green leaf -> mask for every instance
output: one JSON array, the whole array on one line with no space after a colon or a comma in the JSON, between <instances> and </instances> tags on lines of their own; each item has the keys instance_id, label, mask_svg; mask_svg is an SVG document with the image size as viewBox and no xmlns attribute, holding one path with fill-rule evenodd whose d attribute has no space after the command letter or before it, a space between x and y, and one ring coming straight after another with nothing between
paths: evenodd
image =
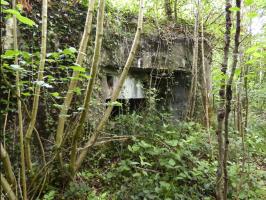
<instances>
[{"instance_id":1,"label":"green leaf","mask_svg":"<svg viewBox=\"0 0 266 200\"><path fill-rule=\"evenodd\" d=\"M229 10L233 12L240 11L240 8L238 7L231 7Z\"/></svg>"},{"instance_id":2,"label":"green leaf","mask_svg":"<svg viewBox=\"0 0 266 200\"><path fill-rule=\"evenodd\" d=\"M21 15L17 10L11 9L6 9L8 10L4 10L3 12L9 14L15 15L16 17L20 22L28 25L31 26L35 25L35 22L32 20L28 18Z\"/></svg>"},{"instance_id":3,"label":"green leaf","mask_svg":"<svg viewBox=\"0 0 266 200\"><path fill-rule=\"evenodd\" d=\"M178 140L168 140L164 142L168 143L167 144L174 147L177 146L178 142Z\"/></svg>"},{"instance_id":4,"label":"green leaf","mask_svg":"<svg viewBox=\"0 0 266 200\"><path fill-rule=\"evenodd\" d=\"M259 15L255 12L248 12L247 15L247 17L251 19L257 17Z\"/></svg>"},{"instance_id":5,"label":"green leaf","mask_svg":"<svg viewBox=\"0 0 266 200\"><path fill-rule=\"evenodd\" d=\"M45 81L35 81L32 83L34 83L42 87L49 88L53 88L53 86L49 84L44 82Z\"/></svg>"},{"instance_id":6,"label":"green leaf","mask_svg":"<svg viewBox=\"0 0 266 200\"><path fill-rule=\"evenodd\" d=\"M172 159L171 158L168 162L169 165L171 166L175 166L176 162Z\"/></svg>"},{"instance_id":7,"label":"green leaf","mask_svg":"<svg viewBox=\"0 0 266 200\"><path fill-rule=\"evenodd\" d=\"M71 47L67 49L69 50L69 51L73 53L76 53L78 51L73 47Z\"/></svg>"},{"instance_id":8,"label":"green leaf","mask_svg":"<svg viewBox=\"0 0 266 200\"><path fill-rule=\"evenodd\" d=\"M128 147L129 151L133 152L133 153L138 151L140 148L139 146L134 145L132 146L128 145Z\"/></svg>"},{"instance_id":9,"label":"green leaf","mask_svg":"<svg viewBox=\"0 0 266 200\"><path fill-rule=\"evenodd\" d=\"M121 103L117 101L113 102L109 102L107 103L108 107L109 105L113 106L122 107L122 103Z\"/></svg>"},{"instance_id":10,"label":"green leaf","mask_svg":"<svg viewBox=\"0 0 266 200\"><path fill-rule=\"evenodd\" d=\"M4 58L18 56L20 53L20 51L16 50L7 50L4 55L1 56L4 57Z\"/></svg>"},{"instance_id":11,"label":"green leaf","mask_svg":"<svg viewBox=\"0 0 266 200\"><path fill-rule=\"evenodd\" d=\"M81 88L77 87L75 88L74 88L73 92L77 94L77 95L81 95Z\"/></svg>"},{"instance_id":12,"label":"green leaf","mask_svg":"<svg viewBox=\"0 0 266 200\"><path fill-rule=\"evenodd\" d=\"M73 47L69 47L71 48L64 49L63 52L65 54L71 55L75 53L76 52L78 51Z\"/></svg>"},{"instance_id":13,"label":"green leaf","mask_svg":"<svg viewBox=\"0 0 266 200\"><path fill-rule=\"evenodd\" d=\"M13 64L15 65L10 65L11 69L13 69L15 71L22 71L24 69L18 65Z\"/></svg>"},{"instance_id":14,"label":"green leaf","mask_svg":"<svg viewBox=\"0 0 266 200\"><path fill-rule=\"evenodd\" d=\"M69 67L74 70L73 71L85 72L86 69L80 66L73 66Z\"/></svg>"},{"instance_id":15,"label":"green leaf","mask_svg":"<svg viewBox=\"0 0 266 200\"><path fill-rule=\"evenodd\" d=\"M235 70L235 75L238 76L240 75L241 71L241 69L239 68Z\"/></svg>"},{"instance_id":16,"label":"green leaf","mask_svg":"<svg viewBox=\"0 0 266 200\"><path fill-rule=\"evenodd\" d=\"M28 92L22 92L21 94L24 96L30 96L32 94Z\"/></svg>"},{"instance_id":17,"label":"green leaf","mask_svg":"<svg viewBox=\"0 0 266 200\"><path fill-rule=\"evenodd\" d=\"M54 93L49 93L54 97L59 98L60 97L58 92L52 92Z\"/></svg>"},{"instance_id":18,"label":"green leaf","mask_svg":"<svg viewBox=\"0 0 266 200\"><path fill-rule=\"evenodd\" d=\"M1 5L9 5L9 3L7 1L3 0L1 0Z\"/></svg>"},{"instance_id":19,"label":"green leaf","mask_svg":"<svg viewBox=\"0 0 266 200\"><path fill-rule=\"evenodd\" d=\"M88 79L92 77L89 75L84 74L80 74L80 77L82 77L86 79Z\"/></svg>"},{"instance_id":20,"label":"green leaf","mask_svg":"<svg viewBox=\"0 0 266 200\"><path fill-rule=\"evenodd\" d=\"M245 0L244 3L246 6L249 6L253 4L254 0Z\"/></svg>"},{"instance_id":21,"label":"green leaf","mask_svg":"<svg viewBox=\"0 0 266 200\"><path fill-rule=\"evenodd\" d=\"M160 181L160 186L165 189L168 190L170 189L170 184L164 181Z\"/></svg>"}]
</instances>

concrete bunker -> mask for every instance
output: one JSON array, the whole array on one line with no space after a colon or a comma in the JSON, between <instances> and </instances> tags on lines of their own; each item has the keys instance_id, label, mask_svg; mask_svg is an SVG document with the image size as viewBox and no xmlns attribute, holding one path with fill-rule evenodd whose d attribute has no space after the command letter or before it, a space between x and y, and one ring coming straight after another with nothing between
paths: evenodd
<instances>
[{"instance_id":1,"label":"concrete bunker","mask_svg":"<svg viewBox=\"0 0 266 200\"><path fill-rule=\"evenodd\" d=\"M191 78L192 55L193 49L192 40L184 34L177 34L171 41L167 40L163 40L158 34L143 37L133 65L130 70L119 97L118 101L129 107L128 111L141 111L146 105L147 101L147 91L152 88L156 89L158 93L157 97L158 101L157 106L159 110L163 110L170 111L176 118L181 119L184 117L187 107ZM112 51L104 49L101 65L104 76L103 80L104 96L107 103L110 99L112 91L116 84L125 62L131 46L132 42L125 39L120 41ZM208 73L210 73L210 51L206 50L205 65ZM127 110L123 106L115 108L113 114L115 115L125 113ZM198 66L200 73L201 65ZM207 50L208 45L205 45Z\"/></svg>"}]
</instances>

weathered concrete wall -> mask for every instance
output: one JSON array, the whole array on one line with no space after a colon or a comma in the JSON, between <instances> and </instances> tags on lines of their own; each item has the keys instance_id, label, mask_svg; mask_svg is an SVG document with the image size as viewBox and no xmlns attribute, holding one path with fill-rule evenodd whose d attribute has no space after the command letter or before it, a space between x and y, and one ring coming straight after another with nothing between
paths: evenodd
<instances>
[{"instance_id":1,"label":"weathered concrete wall","mask_svg":"<svg viewBox=\"0 0 266 200\"><path fill-rule=\"evenodd\" d=\"M165 41L160 38L159 34L145 35L142 37L138 53L137 52L136 58L132 67L134 68L157 69L167 69L173 71L177 70L184 71L189 71L191 66L192 58L192 47L191 42L185 35L176 33L178 34L175 40L171 41ZM115 47L111 51L109 50L103 49L103 56L101 62L101 66L106 66L123 67L127 58L128 57L133 38L124 38L123 40L119 41Z\"/></svg>"},{"instance_id":2,"label":"weathered concrete wall","mask_svg":"<svg viewBox=\"0 0 266 200\"><path fill-rule=\"evenodd\" d=\"M158 91L158 98L161 99L159 108L167 110L173 113L176 118L183 118L186 112L190 87L191 78L192 54L192 40L182 33L176 33L174 40L168 41L160 38L159 34L153 33L142 37L139 50L129 73L129 77L126 81L120 95L120 99L136 99L140 98L139 93L151 88L156 88ZM108 49L103 49L103 56L101 61L101 65L104 73L109 77L113 77L112 80L117 80L120 73L125 63L130 50L132 41L127 38L120 40L112 50ZM205 67L209 69L210 60L208 55L209 51L206 46ZM139 84L144 89L132 90L132 80L134 80L135 84ZM109 89L107 81L105 79L106 92L105 96L110 97L111 90ZM199 59L198 64L199 71L201 71L201 59ZM202 73L199 73L200 81ZM143 98L146 98L145 92Z\"/></svg>"}]
</instances>

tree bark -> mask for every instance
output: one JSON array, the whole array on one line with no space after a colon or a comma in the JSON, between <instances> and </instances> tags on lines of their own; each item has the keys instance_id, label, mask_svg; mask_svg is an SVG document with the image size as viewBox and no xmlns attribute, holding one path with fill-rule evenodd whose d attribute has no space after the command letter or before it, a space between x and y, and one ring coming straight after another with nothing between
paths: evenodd
<instances>
[{"instance_id":1,"label":"tree bark","mask_svg":"<svg viewBox=\"0 0 266 200\"><path fill-rule=\"evenodd\" d=\"M98 71L98 67L100 59L100 53L102 44L103 32L104 14L105 0L99 0L98 12L97 17L97 25L96 32L95 45L93 58L91 67L90 76L87 87L84 101L83 105L83 109L79 121L77 128L75 130L72 142L72 148L71 155L70 168L71 174L74 174L75 170L76 157L77 151L78 140L83 129L83 126L85 122L88 111L94 85Z\"/></svg>"},{"instance_id":2,"label":"tree bark","mask_svg":"<svg viewBox=\"0 0 266 200\"><path fill-rule=\"evenodd\" d=\"M199 46L198 44L199 38L198 34L199 30L199 0L197 3L197 7L195 15L194 32L193 40L194 44L193 51L192 66L191 83L189 96L188 107L188 111L187 116L190 120L193 117L194 113L195 105L197 94L198 74L198 50Z\"/></svg>"},{"instance_id":3,"label":"tree bark","mask_svg":"<svg viewBox=\"0 0 266 200\"><path fill-rule=\"evenodd\" d=\"M172 15L171 0L164 0L165 11L167 18L167 19L171 21L173 19L172 16Z\"/></svg>"},{"instance_id":4,"label":"tree bark","mask_svg":"<svg viewBox=\"0 0 266 200\"><path fill-rule=\"evenodd\" d=\"M232 66L231 73L226 85L226 108L224 126L225 126L224 139L225 143L224 144L224 158L223 162L224 174L224 200L228 199L227 198L228 181L227 162L228 158L229 138L229 117L231 109L232 91L232 85L235 72L237 66L239 49L240 39L239 41L240 35L240 29L241 17L240 12L241 4L241 0L236 0L236 5L239 9L236 14L236 28L235 39L235 44L233 52L233 61Z\"/></svg>"},{"instance_id":5,"label":"tree bark","mask_svg":"<svg viewBox=\"0 0 266 200\"><path fill-rule=\"evenodd\" d=\"M31 152L30 147L30 143L32 135L33 130L35 125L37 113L38 112L39 100L40 93L41 87L40 82L43 81L43 77L45 65L46 52L47 32L47 16L48 4L48 0L43 0L42 5L42 33L41 46L40 65L39 64L37 83L34 90L34 96L32 108L32 112L30 117L30 121L25 137L25 153L26 163L29 170L32 170Z\"/></svg>"},{"instance_id":6,"label":"tree bark","mask_svg":"<svg viewBox=\"0 0 266 200\"><path fill-rule=\"evenodd\" d=\"M1 172L1 186L3 189L3 190L7 195L10 200L16 200L18 199L15 194L12 190L11 186L10 185Z\"/></svg>"},{"instance_id":7,"label":"tree bark","mask_svg":"<svg viewBox=\"0 0 266 200\"><path fill-rule=\"evenodd\" d=\"M230 12L231 5L230 0L226 0L226 4L225 8L226 14L226 25L225 38L224 55L223 62L221 68L221 72L224 77L222 79L220 85L220 89L219 93L220 99L219 108L217 112L217 127L216 131L218 144L218 166L217 170L216 191L216 196L217 200L222 200L223 198L223 182L224 172L223 168L224 152L223 129L225 114L225 78L228 66L228 61L230 44L231 38L230 39L231 32L231 28L232 24L231 19L231 10Z\"/></svg>"},{"instance_id":8,"label":"tree bark","mask_svg":"<svg viewBox=\"0 0 266 200\"><path fill-rule=\"evenodd\" d=\"M140 0L140 4L138 20L138 25L134 40L127 60L120 77L118 83L114 89L113 94L112 92L111 102L108 107L105 111L103 116L96 129L92 135L86 143L84 148L82 148L79 156L76 162L76 171L80 167L86 156L90 147L94 145L98 137L105 126L108 120L113 108L113 104L117 99L119 95L126 78L128 74L128 72L132 64L136 54L137 49L139 45L141 35L142 31L143 18L144 6L144 0Z\"/></svg>"},{"instance_id":9,"label":"tree bark","mask_svg":"<svg viewBox=\"0 0 266 200\"><path fill-rule=\"evenodd\" d=\"M80 73L79 71L74 71L70 82L66 96L65 96L63 105L61 110L60 111L57 128L56 135L56 140L55 145L56 143L56 147L58 150L61 146L62 140L63 140L64 130L65 123L68 110L72 101L73 95L73 91L76 87L78 82L78 77ZM76 64L80 66L83 64L85 58L87 46L90 36L92 24L92 20L94 8L95 0L90 0L89 3L86 20L83 35L81 40L77 58L76 60Z\"/></svg>"},{"instance_id":10,"label":"tree bark","mask_svg":"<svg viewBox=\"0 0 266 200\"><path fill-rule=\"evenodd\" d=\"M24 145L23 122L22 109L21 102L20 79L20 74L18 70L16 73L16 87L17 103L18 109L19 129L19 133L20 151L20 155L21 175L21 182L22 188L23 200L27 200L27 188L26 184L25 165ZM17 20L15 15L13 15L13 26L14 50L17 51L18 51L17 31ZM17 8L16 7L16 0L13 0L12 3L13 9ZM15 65L18 65L18 58L19 57L15 56Z\"/></svg>"},{"instance_id":11,"label":"tree bark","mask_svg":"<svg viewBox=\"0 0 266 200\"><path fill-rule=\"evenodd\" d=\"M205 115L205 120L206 130L208 135L209 143L211 150L211 158L213 157L213 153L211 141L210 126L209 109L209 87L207 81L207 76L205 62L205 56L204 39L204 25L203 16L201 12L201 44L202 62L202 69L203 87L203 100ZM203 10L203 5L202 3L201 10Z\"/></svg>"},{"instance_id":12,"label":"tree bark","mask_svg":"<svg viewBox=\"0 0 266 200\"><path fill-rule=\"evenodd\" d=\"M7 152L1 142L0 146L1 144L1 159L3 163L3 167L8 181L14 189L15 187L16 189L16 179L14 173L12 169L12 167L9 156Z\"/></svg>"}]
</instances>

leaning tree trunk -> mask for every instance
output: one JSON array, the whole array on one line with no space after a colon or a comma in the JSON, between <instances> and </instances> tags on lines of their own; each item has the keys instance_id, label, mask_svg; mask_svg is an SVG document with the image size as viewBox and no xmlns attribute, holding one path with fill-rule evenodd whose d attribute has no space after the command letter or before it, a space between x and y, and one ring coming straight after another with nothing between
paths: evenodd
<instances>
[{"instance_id":1,"label":"leaning tree trunk","mask_svg":"<svg viewBox=\"0 0 266 200\"><path fill-rule=\"evenodd\" d=\"M107 122L112 111L114 102L116 101L119 96L121 90L126 78L128 74L128 72L132 64L136 54L137 49L139 45L142 31L143 18L144 6L144 0L140 0L140 4L138 20L138 25L134 40L130 51L129 56L124 67L121 75L119 79L118 83L114 89L109 106L108 107L105 111L103 116L97 127L95 131L86 143L84 148L81 149L81 152L76 162L76 171L80 167L86 156L90 147L94 145L98 137L105 126Z\"/></svg>"},{"instance_id":2,"label":"leaning tree trunk","mask_svg":"<svg viewBox=\"0 0 266 200\"><path fill-rule=\"evenodd\" d=\"M42 5L42 29L41 46L40 63L38 71L38 76L36 85L34 91L34 96L32 108L32 112L30 117L30 121L25 137L25 153L26 163L29 170L32 170L31 152L30 147L30 143L33 130L35 125L39 102L40 91L41 87L41 83L43 80L44 71L46 54L47 31L47 18L48 0L43 0Z\"/></svg>"},{"instance_id":3,"label":"leaning tree trunk","mask_svg":"<svg viewBox=\"0 0 266 200\"><path fill-rule=\"evenodd\" d=\"M0 144L1 152L0 150L1 154L1 160L3 164L3 168L5 172L8 182L10 183L13 188L16 188L16 179L14 173L12 169L12 166L10 160L9 155L2 144L2 143Z\"/></svg>"},{"instance_id":4,"label":"leaning tree trunk","mask_svg":"<svg viewBox=\"0 0 266 200\"><path fill-rule=\"evenodd\" d=\"M77 151L78 140L83 129L83 126L85 122L88 111L94 85L98 71L98 67L100 59L100 53L102 44L103 32L104 14L105 0L99 0L99 4L97 18L97 25L96 32L95 45L93 58L91 67L90 76L87 87L83 105L83 110L76 129L75 130L72 143L71 159L70 164L70 168L71 174L74 174L75 170L76 157Z\"/></svg>"},{"instance_id":5,"label":"leaning tree trunk","mask_svg":"<svg viewBox=\"0 0 266 200\"><path fill-rule=\"evenodd\" d=\"M224 126L225 124L224 141L224 158L223 162L224 174L224 200L228 199L227 198L228 180L227 162L228 158L229 138L229 117L231 109L232 91L232 85L235 72L237 66L239 49L240 39L240 29L241 17L240 12L241 4L241 0L236 0L236 7L239 8L236 15L236 26L235 39L235 44L233 52L233 60L231 72L230 76L227 82L226 89L226 108Z\"/></svg>"},{"instance_id":6,"label":"leaning tree trunk","mask_svg":"<svg viewBox=\"0 0 266 200\"><path fill-rule=\"evenodd\" d=\"M3 175L2 172L0 176L1 182L1 189L3 189L3 190L6 194L9 199L12 200L16 200L18 199L12 189L10 185Z\"/></svg>"},{"instance_id":7,"label":"leaning tree trunk","mask_svg":"<svg viewBox=\"0 0 266 200\"><path fill-rule=\"evenodd\" d=\"M18 110L19 130L19 134L20 148L20 152L21 178L22 192L23 196L23 200L27 200L27 188L26 183L25 164L24 145L23 123L22 109L21 102L20 80L20 73L18 70L16 73L16 88L17 102ZM18 51L17 31L17 20L15 15L13 15L13 25L14 51ZM16 7L16 0L13 0L12 2L14 10ZM18 58L19 57L15 56L15 65L18 65Z\"/></svg>"},{"instance_id":8,"label":"leaning tree trunk","mask_svg":"<svg viewBox=\"0 0 266 200\"><path fill-rule=\"evenodd\" d=\"M223 137L223 127L225 115L225 78L228 66L228 61L230 44L231 38L230 40L232 22L231 21L231 10L230 12L231 5L230 0L226 0L226 4L225 8L226 14L226 25L225 38L224 55L223 62L221 68L221 72L224 78L222 78L220 85L220 89L219 93L220 99L219 108L217 114L217 127L216 131L218 143L218 166L217 170L216 191L216 197L218 200L222 200L223 198L223 179L224 175L223 174L224 172L223 167L224 153L223 146L224 148L223 142L224 144Z\"/></svg>"},{"instance_id":9,"label":"leaning tree trunk","mask_svg":"<svg viewBox=\"0 0 266 200\"><path fill-rule=\"evenodd\" d=\"M68 110L72 101L73 95L73 91L76 87L78 83L78 77L80 73L79 71L73 71L72 77L70 82L66 96L65 96L63 105L61 110L60 111L59 117L56 134L56 139L55 143L58 150L61 146L62 140L63 140L64 130L65 123ZM79 49L76 61L76 64L80 66L83 64L85 58L87 46L90 36L92 24L92 20L95 1L96 0L90 0L89 3L86 20L83 35L81 40Z\"/></svg>"}]
</instances>

